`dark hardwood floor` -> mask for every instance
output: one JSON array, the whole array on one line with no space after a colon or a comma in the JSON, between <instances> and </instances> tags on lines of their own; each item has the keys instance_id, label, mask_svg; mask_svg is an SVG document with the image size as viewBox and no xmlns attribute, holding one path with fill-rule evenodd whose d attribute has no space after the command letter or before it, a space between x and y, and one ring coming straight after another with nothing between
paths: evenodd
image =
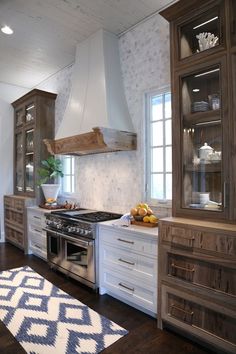
<instances>
[{"instance_id":1,"label":"dark hardwood floor","mask_svg":"<svg viewBox=\"0 0 236 354\"><path fill-rule=\"evenodd\" d=\"M73 280L66 277L61 273L50 270L47 263L34 256L25 256L23 252L10 244L0 244L0 271L28 265L51 282L63 290L84 303L94 310L114 321L128 330L130 333L103 351L104 354L177 354L199 354L214 353L170 331L157 329L156 320L149 316L107 295L101 296L95 293L90 289ZM4 325L0 321L0 354L23 354L25 352Z\"/></svg>"}]
</instances>

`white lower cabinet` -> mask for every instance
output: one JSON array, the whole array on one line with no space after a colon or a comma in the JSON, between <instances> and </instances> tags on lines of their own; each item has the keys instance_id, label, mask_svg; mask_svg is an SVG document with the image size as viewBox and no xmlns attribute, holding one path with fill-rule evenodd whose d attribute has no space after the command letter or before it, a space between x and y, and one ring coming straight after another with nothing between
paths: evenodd
<instances>
[{"instance_id":1,"label":"white lower cabinet","mask_svg":"<svg viewBox=\"0 0 236 354\"><path fill-rule=\"evenodd\" d=\"M44 214L49 211L44 209L34 206L36 207L28 207L27 210L27 217L28 239L28 253L32 253L35 255L40 257L45 260L47 259L47 247L46 232L44 229L46 225L46 219Z\"/></svg>"},{"instance_id":2,"label":"white lower cabinet","mask_svg":"<svg viewBox=\"0 0 236 354\"><path fill-rule=\"evenodd\" d=\"M157 238L158 232L157 228L153 229L131 226L127 228L112 226L110 221L99 225L99 291L101 295L107 293L130 305L135 307L155 317L157 314Z\"/></svg>"}]
</instances>

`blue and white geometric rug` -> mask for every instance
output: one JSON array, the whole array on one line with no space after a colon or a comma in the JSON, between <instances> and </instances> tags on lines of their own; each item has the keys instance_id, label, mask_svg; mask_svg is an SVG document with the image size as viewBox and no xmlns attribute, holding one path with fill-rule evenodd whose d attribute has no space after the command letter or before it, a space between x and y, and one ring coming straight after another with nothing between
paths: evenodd
<instances>
[{"instance_id":1,"label":"blue and white geometric rug","mask_svg":"<svg viewBox=\"0 0 236 354\"><path fill-rule=\"evenodd\" d=\"M72 354L79 353L83 354L98 353L128 333L129 332L108 319L102 316L55 286L33 270L27 266L6 271L0 272L0 318L28 354Z\"/></svg>"}]
</instances>

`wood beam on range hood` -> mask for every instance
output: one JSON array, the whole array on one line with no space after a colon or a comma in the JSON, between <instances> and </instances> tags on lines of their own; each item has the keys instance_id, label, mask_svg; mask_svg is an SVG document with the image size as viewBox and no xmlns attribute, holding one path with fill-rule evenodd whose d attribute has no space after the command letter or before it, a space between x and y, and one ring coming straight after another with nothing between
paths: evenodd
<instances>
[{"instance_id":1,"label":"wood beam on range hood","mask_svg":"<svg viewBox=\"0 0 236 354\"><path fill-rule=\"evenodd\" d=\"M45 143L50 154L57 155L57 154L66 155L74 155L81 156L85 155L102 153L120 151L137 150L137 137L136 133L127 132L114 129L99 127L95 127L91 132L63 138L55 140L44 139L44 144Z\"/></svg>"}]
</instances>

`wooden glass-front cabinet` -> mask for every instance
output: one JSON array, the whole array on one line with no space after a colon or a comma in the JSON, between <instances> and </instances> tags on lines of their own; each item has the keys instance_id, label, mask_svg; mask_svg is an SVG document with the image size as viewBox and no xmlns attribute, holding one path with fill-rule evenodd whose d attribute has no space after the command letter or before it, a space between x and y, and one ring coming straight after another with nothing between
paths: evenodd
<instances>
[{"instance_id":1,"label":"wooden glass-front cabinet","mask_svg":"<svg viewBox=\"0 0 236 354\"><path fill-rule=\"evenodd\" d=\"M38 204L41 200L40 188L36 188L37 175L36 172L40 164L41 160L48 157L48 153L46 147L43 142L45 138L49 139L54 137L54 109L56 94L34 89L16 101L12 103L15 113L15 131L14 148L15 166L14 193L17 195L35 197Z\"/></svg>"},{"instance_id":2,"label":"wooden glass-front cabinet","mask_svg":"<svg viewBox=\"0 0 236 354\"><path fill-rule=\"evenodd\" d=\"M235 145L236 135L235 111L236 92L235 88L236 32L236 5L235 1L226 0L190 1L182 0L160 13L170 22L171 44L172 95L173 125L173 215L207 219L236 221L236 193L235 189L236 149Z\"/></svg>"},{"instance_id":3,"label":"wooden glass-front cabinet","mask_svg":"<svg viewBox=\"0 0 236 354\"><path fill-rule=\"evenodd\" d=\"M161 328L169 326L194 339L206 344L216 353L236 353L236 342L234 333L236 329L236 297L235 280L236 256L236 103L236 0L181 0L161 13L170 23L170 37L172 84L172 102L173 120L172 125L173 147L173 217L161 220L159 224L158 251L158 326Z\"/></svg>"}]
</instances>

